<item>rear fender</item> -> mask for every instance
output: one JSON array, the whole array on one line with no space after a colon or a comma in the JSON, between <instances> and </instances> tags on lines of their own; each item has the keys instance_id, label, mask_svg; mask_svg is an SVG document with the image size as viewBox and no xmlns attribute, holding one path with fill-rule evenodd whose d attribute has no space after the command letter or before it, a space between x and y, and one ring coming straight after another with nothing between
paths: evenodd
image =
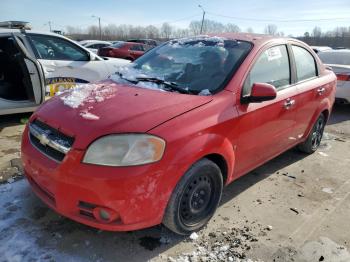
<instances>
[{"instance_id":1,"label":"rear fender","mask_svg":"<svg viewBox=\"0 0 350 262\"><path fill-rule=\"evenodd\" d=\"M311 120L308 126L307 130L304 135L304 140L306 140L309 135L310 134L315 123L318 118L323 111L328 111L328 113L326 121L328 121L332 107L332 105L329 99L326 98L322 100L322 101L319 105L319 106L313 115Z\"/></svg>"}]
</instances>

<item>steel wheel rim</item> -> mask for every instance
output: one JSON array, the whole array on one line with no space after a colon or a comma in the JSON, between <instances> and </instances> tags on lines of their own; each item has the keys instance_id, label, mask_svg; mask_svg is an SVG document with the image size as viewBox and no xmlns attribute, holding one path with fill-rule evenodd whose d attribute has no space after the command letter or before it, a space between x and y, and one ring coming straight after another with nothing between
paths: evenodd
<instances>
[{"instance_id":1,"label":"steel wheel rim","mask_svg":"<svg viewBox=\"0 0 350 262\"><path fill-rule=\"evenodd\" d=\"M312 142L311 140L312 146L315 149L320 145L323 133L324 122L322 118L319 118L317 122L313 131L312 138Z\"/></svg>"},{"instance_id":2,"label":"steel wheel rim","mask_svg":"<svg viewBox=\"0 0 350 262\"><path fill-rule=\"evenodd\" d=\"M205 218L212 213L213 209L215 209L215 200L214 183L212 179L207 175L200 175L200 176L193 178L189 184L187 185L181 198L179 210L179 215L181 220L184 225L189 226L193 226L201 222Z\"/></svg>"}]
</instances>

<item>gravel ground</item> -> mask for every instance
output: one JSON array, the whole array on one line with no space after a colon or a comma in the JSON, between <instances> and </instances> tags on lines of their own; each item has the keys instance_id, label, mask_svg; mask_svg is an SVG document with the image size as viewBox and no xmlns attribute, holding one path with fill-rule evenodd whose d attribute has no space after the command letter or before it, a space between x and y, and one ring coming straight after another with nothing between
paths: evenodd
<instances>
[{"instance_id":1,"label":"gravel ground","mask_svg":"<svg viewBox=\"0 0 350 262\"><path fill-rule=\"evenodd\" d=\"M222 202L216 214L204 229L188 237L177 236L160 226L138 231L121 233L100 231L74 222L60 216L46 207L31 191L26 180L21 178L23 172L19 163L20 138L27 115L0 117L0 184L0 257L0 261L164 261L340 261L350 261L350 219L350 106L336 106L330 120L320 149L314 155L304 155L292 149L229 185L224 191Z\"/></svg>"}]
</instances>

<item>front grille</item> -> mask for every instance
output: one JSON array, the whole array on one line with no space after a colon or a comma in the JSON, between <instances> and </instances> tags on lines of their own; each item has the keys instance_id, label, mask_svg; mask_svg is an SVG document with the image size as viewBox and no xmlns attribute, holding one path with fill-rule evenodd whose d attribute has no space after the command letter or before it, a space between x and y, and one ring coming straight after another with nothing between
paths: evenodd
<instances>
[{"instance_id":1,"label":"front grille","mask_svg":"<svg viewBox=\"0 0 350 262\"><path fill-rule=\"evenodd\" d=\"M56 129L51 127L48 125L36 119L29 125L29 134L30 140L33 146L41 152L50 158L56 161L61 162L74 143L74 138L66 135Z\"/></svg>"}]
</instances>

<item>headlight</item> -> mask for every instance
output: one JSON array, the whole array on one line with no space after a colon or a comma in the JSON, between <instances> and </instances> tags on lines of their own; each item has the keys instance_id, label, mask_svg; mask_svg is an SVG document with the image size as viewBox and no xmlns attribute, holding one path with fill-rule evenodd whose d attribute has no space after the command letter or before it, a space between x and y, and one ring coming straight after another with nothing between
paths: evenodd
<instances>
[{"instance_id":1,"label":"headlight","mask_svg":"<svg viewBox=\"0 0 350 262\"><path fill-rule=\"evenodd\" d=\"M145 134L123 134L119 135L109 135L101 138L93 142L89 147L85 155L83 162L93 164L111 166L132 166L156 162L162 158L165 148L165 141L158 137Z\"/></svg>"}]
</instances>

